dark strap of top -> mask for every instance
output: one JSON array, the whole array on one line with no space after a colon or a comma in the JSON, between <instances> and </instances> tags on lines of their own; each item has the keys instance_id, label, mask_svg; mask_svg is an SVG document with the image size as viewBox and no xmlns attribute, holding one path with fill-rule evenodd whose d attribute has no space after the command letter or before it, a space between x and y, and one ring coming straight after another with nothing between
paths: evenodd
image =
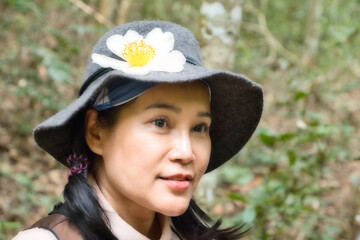
<instances>
[{"instance_id":1,"label":"dark strap of top","mask_svg":"<svg viewBox=\"0 0 360 240\"><path fill-rule=\"evenodd\" d=\"M74 223L69 220L62 212L63 212L63 208L61 208L62 204L58 202L54 207L53 211L49 213L49 215L48 216L41 219L31 226L29 229L39 227L37 228L42 228L48 230L53 233L55 237L59 240L83 240L81 233Z\"/></svg>"}]
</instances>

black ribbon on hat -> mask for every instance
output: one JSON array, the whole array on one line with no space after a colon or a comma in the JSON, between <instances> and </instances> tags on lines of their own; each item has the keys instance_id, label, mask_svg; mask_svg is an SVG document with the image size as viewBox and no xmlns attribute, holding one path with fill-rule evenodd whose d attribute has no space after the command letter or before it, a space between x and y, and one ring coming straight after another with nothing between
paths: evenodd
<instances>
[{"instance_id":1,"label":"black ribbon on hat","mask_svg":"<svg viewBox=\"0 0 360 240\"><path fill-rule=\"evenodd\" d=\"M99 77L103 75L112 70L114 69L112 68L100 68L87 79L85 81L81 87L79 91L78 97L80 97L82 94L90 84L94 81ZM202 66L202 64L200 62L193 58L189 57L185 57L187 62L196 66Z\"/></svg>"}]
</instances>

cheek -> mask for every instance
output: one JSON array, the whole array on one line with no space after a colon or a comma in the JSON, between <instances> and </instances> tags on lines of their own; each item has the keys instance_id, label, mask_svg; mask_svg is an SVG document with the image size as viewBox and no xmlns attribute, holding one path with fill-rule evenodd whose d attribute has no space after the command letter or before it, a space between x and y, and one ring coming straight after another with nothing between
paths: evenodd
<instances>
[{"instance_id":1,"label":"cheek","mask_svg":"<svg viewBox=\"0 0 360 240\"><path fill-rule=\"evenodd\" d=\"M204 174L209 163L211 151L211 141L209 140L199 143L199 144L194 146L194 147L196 150L196 155L195 166L197 173L201 175L201 176Z\"/></svg>"},{"instance_id":2,"label":"cheek","mask_svg":"<svg viewBox=\"0 0 360 240\"><path fill-rule=\"evenodd\" d=\"M110 159L109 164L121 169L120 171L128 175L139 175L139 173L157 169L156 168L157 160L162 159L163 155L165 155L165 142L149 133L142 127L130 127L126 128L122 128L117 130L115 134L116 135L111 141L113 142L108 146L104 157Z\"/></svg>"},{"instance_id":3,"label":"cheek","mask_svg":"<svg viewBox=\"0 0 360 240\"><path fill-rule=\"evenodd\" d=\"M143 132L137 133L136 131L132 131L129 135L117 133L118 135L112 139L112 144L109 144L104 155L105 170L107 179L112 183L110 184L123 194L131 196L136 196L138 190L145 191L144 186L148 188L154 177L151 173L156 171L157 165L151 157L151 152L152 148ZM118 132L126 133L126 130ZM137 135L141 134L141 136Z\"/></svg>"}]
</instances>

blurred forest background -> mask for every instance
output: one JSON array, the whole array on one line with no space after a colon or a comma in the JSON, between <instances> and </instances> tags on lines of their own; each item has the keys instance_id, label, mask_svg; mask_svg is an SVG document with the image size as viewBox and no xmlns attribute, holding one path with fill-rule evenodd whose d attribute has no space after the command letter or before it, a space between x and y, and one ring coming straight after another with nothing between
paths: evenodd
<instances>
[{"instance_id":1,"label":"blurred forest background","mask_svg":"<svg viewBox=\"0 0 360 240\"><path fill-rule=\"evenodd\" d=\"M194 32L203 50L204 65L234 71L245 75L264 86L265 96L265 111L260 125L252 139L242 152L207 180L208 185L217 184L208 191L203 191L201 200L210 215L216 218L224 217L224 226L234 223L244 223L253 228L246 239L295 239L357 239L360 229L360 11L360 2L356 0L306 0L302 1L270 0L167 1L160 0L0 0L0 112L0 240L9 238L49 212L54 204L61 200L61 195L66 179L66 170L36 146L32 137L32 130L36 125L67 105L74 99L81 84L88 56L92 47L103 33L114 25L129 21L147 19L166 20L181 24Z\"/></svg>"}]
</instances>

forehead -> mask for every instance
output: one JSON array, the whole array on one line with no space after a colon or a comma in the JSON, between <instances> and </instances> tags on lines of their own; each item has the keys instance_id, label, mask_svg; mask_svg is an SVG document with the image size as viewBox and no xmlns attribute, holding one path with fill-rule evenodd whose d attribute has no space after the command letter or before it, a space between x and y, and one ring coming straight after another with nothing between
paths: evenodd
<instances>
[{"instance_id":1,"label":"forehead","mask_svg":"<svg viewBox=\"0 0 360 240\"><path fill-rule=\"evenodd\" d=\"M204 82L200 81L193 81L195 82L179 83L162 83L153 87L142 94L138 98L135 102L147 104L145 103L162 102L175 103L177 104L188 103L190 102L194 104L197 103L207 105L209 105L210 101L209 87Z\"/></svg>"}]
</instances>

